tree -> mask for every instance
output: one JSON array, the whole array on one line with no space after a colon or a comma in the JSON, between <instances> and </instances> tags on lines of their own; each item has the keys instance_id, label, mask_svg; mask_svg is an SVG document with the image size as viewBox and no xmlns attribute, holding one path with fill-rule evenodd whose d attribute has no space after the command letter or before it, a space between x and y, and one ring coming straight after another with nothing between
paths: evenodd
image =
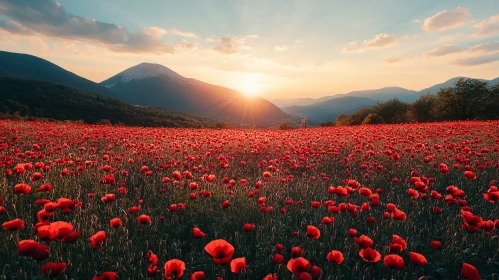
<instances>
[{"instance_id":1,"label":"tree","mask_svg":"<svg viewBox=\"0 0 499 280\"><path fill-rule=\"evenodd\" d=\"M281 123L279 127L279 129L284 130L290 130L294 128L289 122L283 122L285 123Z\"/></svg>"},{"instance_id":2,"label":"tree","mask_svg":"<svg viewBox=\"0 0 499 280\"><path fill-rule=\"evenodd\" d=\"M438 103L437 101L436 111L440 113L441 117L448 120L462 120L482 118L486 118L495 113L491 110L497 103L497 94L495 94L493 89L490 90L487 82L474 79L467 79L461 78L456 82L455 87L442 89L437 93Z\"/></svg>"},{"instance_id":3,"label":"tree","mask_svg":"<svg viewBox=\"0 0 499 280\"><path fill-rule=\"evenodd\" d=\"M380 124L384 123L384 119L382 117L375 113L371 113L365 118L362 124Z\"/></svg>"},{"instance_id":4,"label":"tree","mask_svg":"<svg viewBox=\"0 0 499 280\"><path fill-rule=\"evenodd\" d=\"M331 121L326 121L322 122L318 125L321 127L328 127L335 126L335 123Z\"/></svg>"},{"instance_id":5,"label":"tree","mask_svg":"<svg viewBox=\"0 0 499 280\"><path fill-rule=\"evenodd\" d=\"M399 99L395 98L381 103L379 102L374 106L372 112L382 117L385 122L390 124L399 123L403 123L407 121L407 113L409 108L409 104L402 102Z\"/></svg>"},{"instance_id":6,"label":"tree","mask_svg":"<svg viewBox=\"0 0 499 280\"><path fill-rule=\"evenodd\" d=\"M438 100L436 96L428 93L420 96L410 107L409 112L411 119L417 122L427 122L436 120L435 109L436 104Z\"/></svg>"}]
</instances>

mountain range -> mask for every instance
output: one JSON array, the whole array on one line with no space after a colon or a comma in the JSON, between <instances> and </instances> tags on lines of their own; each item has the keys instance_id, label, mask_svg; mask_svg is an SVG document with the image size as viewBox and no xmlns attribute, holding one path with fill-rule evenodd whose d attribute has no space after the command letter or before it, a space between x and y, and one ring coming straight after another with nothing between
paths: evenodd
<instances>
[{"instance_id":1,"label":"mountain range","mask_svg":"<svg viewBox=\"0 0 499 280\"><path fill-rule=\"evenodd\" d=\"M107 97L116 98L129 104L153 107L203 117L225 121L240 126L249 126L266 127L275 126L287 121L298 124L299 119L284 112L271 102L259 97L248 97L234 90L202 82L194 79L186 78L159 64L143 63L130 68L114 76L99 84L86 79L68 71L46 60L30 55L6 52L0 51L0 77L4 77L49 82L92 93L97 93Z\"/></svg>"},{"instance_id":2,"label":"mountain range","mask_svg":"<svg viewBox=\"0 0 499 280\"><path fill-rule=\"evenodd\" d=\"M272 101L279 106L284 112L306 118L315 123L323 122L327 120L334 121L338 115L342 113L349 114L363 108L367 108L371 107L379 102L383 102L397 97L400 101L412 103L420 96L427 93L431 94L435 94L442 88L453 87L458 79L468 77L455 77L444 82L424 89L420 91L414 91L399 87L387 87L379 89L370 90L354 91L344 94L338 94L315 99L311 98L301 98ZM478 79L486 82L491 86L499 84L499 78L491 80Z\"/></svg>"},{"instance_id":3,"label":"mountain range","mask_svg":"<svg viewBox=\"0 0 499 280\"><path fill-rule=\"evenodd\" d=\"M305 116L312 124L328 120L334 121L340 113L349 114L363 108L368 108L380 102L395 98L405 102L413 102L421 95L426 93L435 94L442 88L452 87L460 77L453 78L443 83L431 86L420 91L414 91L399 87L387 87L379 89L355 91L318 98L301 98L269 101L260 97L248 97L234 90L185 77L162 65L151 63L142 63L127 69L100 83L96 83L77 75L41 58L30 55L0 51L0 77L7 77L12 79L0 79L0 91L6 91L5 84L19 86L17 79L30 80L30 84L39 91L53 89L53 85L41 84L35 87L36 82L46 82L67 87L57 87L58 93L67 92L57 97L71 99L71 94L95 94L119 100L132 105L149 107L163 110L159 118L178 116L167 112L177 112L185 114L181 118L188 116L198 116L207 120L219 120L229 122L241 127L255 126L260 127L274 127L285 121L296 125ZM492 80L481 80L493 85L499 83L499 78ZM142 110L133 114L150 114L151 110ZM154 120L158 119L158 111L155 111ZM153 116L143 116L147 119ZM79 99L94 102L83 98Z\"/></svg>"}]
</instances>

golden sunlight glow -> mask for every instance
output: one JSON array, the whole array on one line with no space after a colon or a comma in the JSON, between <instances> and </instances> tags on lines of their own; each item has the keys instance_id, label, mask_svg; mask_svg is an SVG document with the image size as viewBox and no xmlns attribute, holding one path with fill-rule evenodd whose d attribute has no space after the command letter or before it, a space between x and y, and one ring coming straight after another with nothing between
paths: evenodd
<instances>
[{"instance_id":1,"label":"golden sunlight glow","mask_svg":"<svg viewBox=\"0 0 499 280\"><path fill-rule=\"evenodd\" d=\"M264 89L264 85L261 80L261 75L253 73L244 73L235 82L234 87L235 88L242 93L248 96L257 96L261 94Z\"/></svg>"}]
</instances>

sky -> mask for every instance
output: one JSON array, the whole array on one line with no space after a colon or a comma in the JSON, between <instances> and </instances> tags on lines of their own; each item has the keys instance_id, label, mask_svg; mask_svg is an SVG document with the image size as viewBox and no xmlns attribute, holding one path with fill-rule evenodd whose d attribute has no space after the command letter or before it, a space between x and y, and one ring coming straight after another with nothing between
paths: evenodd
<instances>
[{"instance_id":1,"label":"sky","mask_svg":"<svg viewBox=\"0 0 499 280\"><path fill-rule=\"evenodd\" d=\"M490 79L499 77L499 0L421 0L417 1L375 0L338 1L334 0L71 0L0 0L0 50L36 55L95 82L100 82L130 67L143 62L159 63L185 76L274 100L301 97L318 97L358 90L397 86L417 91L457 76Z\"/></svg>"}]
</instances>

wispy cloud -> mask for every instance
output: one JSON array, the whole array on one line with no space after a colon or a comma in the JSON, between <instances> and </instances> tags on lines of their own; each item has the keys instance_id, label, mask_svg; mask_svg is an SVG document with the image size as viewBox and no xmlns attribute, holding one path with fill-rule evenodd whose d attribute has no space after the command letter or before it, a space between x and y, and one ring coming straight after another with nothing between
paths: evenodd
<instances>
[{"instance_id":1,"label":"wispy cloud","mask_svg":"<svg viewBox=\"0 0 499 280\"><path fill-rule=\"evenodd\" d=\"M383 62L390 64L396 63L404 60L403 58L394 56L395 57L391 57L383 59Z\"/></svg>"},{"instance_id":2,"label":"wispy cloud","mask_svg":"<svg viewBox=\"0 0 499 280\"><path fill-rule=\"evenodd\" d=\"M288 47L284 45L279 45L281 46L277 46L276 45L275 50L280 51L285 51L289 48Z\"/></svg>"},{"instance_id":3,"label":"wispy cloud","mask_svg":"<svg viewBox=\"0 0 499 280\"><path fill-rule=\"evenodd\" d=\"M485 43L465 48L463 48L450 44L445 45L434 49L423 54L429 57L438 57L445 56L451 54L465 53L472 54L486 54L494 52L499 51L499 42L488 42L490 43Z\"/></svg>"},{"instance_id":4,"label":"wispy cloud","mask_svg":"<svg viewBox=\"0 0 499 280\"><path fill-rule=\"evenodd\" d=\"M223 55L233 55L238 54L244 45L246 41L246 38L241 36L226 36L219 38L211 39L208 41L214 41L218 43L219 44L214 47L210 49L212 50Z\"/></svg>"},{"instance_id":5,"label":"wispy cloud","mask_svg":"<svg viewBox=\"0 0 499 280\"><path fill-rule=\"evenodd\" d=\"M433 49L425 53L424 55L430 57L437 57L444 56L449 54L458 53L463 51L463 49L452 44L446 44L446 45L439 47Z\"/></svg>"},{"instance_id":6,"label":"wispy cloud","mask_svg":"<svg viewBox=\"0 0 499 280\"><path fill-rule=\"evenodd\" d=\"M195 38L198 36L196 34L188 32L184 32L176 29L172 29L171 31L170 29L170 33L172 33L172 34L184 37L188 37Z\"/></svg>"},{"instance_id":7,"label":"wispy cloud","mask_svg":"<svg viewBox=\"0 0 499 280\"><path fill-rule=\"evenodd\" d=\"M402 40L407 38L407 36L401 36L393 34L381 33L376 35L372 38L368 40L364 40L362 44L360 44L356 41L350 42L346 47L342 49L342 52L356 52L374 48L383 48L395 45L399 43Z\"/></svg>"},{"instance_id":8,"label":"wispy cloud","mask_svg":"<svg viewBox=\"0 0 499 280\"><path fill-rule=\"evenodd\" d=\"M449 11L445 10L440 12L429 18L424 21L423 28L427 31L444 30L461 26L467 23L470 16L469 12L470 11L466 8L459 7L453 11Z\"/></svg>"},{"instance_id":9,"label":"wispy cloud","mask_svg":"<svg viewBox=\"0 0 499 280\"><path fill-rule=\"evenodd\" d=\"M166 30L156 27L150 27L144 28L137 32L132 31L113 23L107 23L87 18L72 15L65 11L65 7L59 3L48 0L3 0L0 6L0 14L2 14L2 18L0 18L0 28L16 35L27 35L46 36L58 38L75 40L99 44L115 52L144 53L174 53L182 49L185 44L168 44L162 40L162 36L166 34Z\"/></svg>"},{"instance_id":10,"label":"wispy cloud","mask_svg":"<svg viewBox=\"0 0 499 280\"><path fill-rule=\"evenodd\" d=\"M478 56L456 60L451 64L462 66L474 66L486 64L491 63L497 61L499 61L499 53L493 53L493 54Z\"/></svg>"},{"instance_id":11,"label":"wispy cloud","mask_svg":"<svg viewBox=\"0 0 499 280\"><path fill-rule=\"evenodd\" d=\"M499 34L499 14L498 14L494 16L493 16L488 19L474 25L474 27L479 29L479 31L473 35L478 36L488 36L495 35Z\"/></svg>"}]
</instances>

